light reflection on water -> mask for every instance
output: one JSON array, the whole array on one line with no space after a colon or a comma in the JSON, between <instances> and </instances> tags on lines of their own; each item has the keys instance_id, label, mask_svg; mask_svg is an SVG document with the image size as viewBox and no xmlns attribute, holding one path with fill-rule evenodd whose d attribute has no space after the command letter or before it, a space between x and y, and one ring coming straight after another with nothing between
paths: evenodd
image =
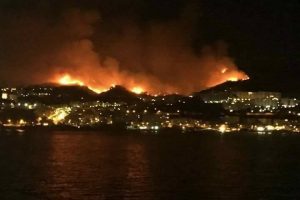
<instances>
[{"instance_id":1,"label":"light reflection on water","mask_svg":"<svg viewBox=\"0 0 300 200\"><path fill-rule=\"evenodd\" d=\"M132 138L124 136L113 136L105 135L100 136L94 133L82 134L63 133L59 134L54 134L51 138L51 147L52 149L50 159L53 161L49 163L48 176L52 179L47 189L52 189L50 198L55 198L59 195L60 198L76 198L80 199L86 196L92 196L103 199L120 198L125 199L140 198L148 190L151 183L151 176L149 176L147 155L145 155L145 146ZM146 198L151 198L150 192Z\"/></svg>"},{"instance_id":2,"label":"light reflection on water","mask_svg":"<svg viewBox=\"0 0 300 200\"><path fill-rule=\"evenodd\" d=\"M31 133L25 133L21 135L0 133L0 199L159 199L300 199L300 178L299 174L300 162L298 158L300 154L300 136L267 136L247 135L223 136L211 134L196 135L192 134L146 135L119 133L73 132Z\"/></svg>"}]
</instances>

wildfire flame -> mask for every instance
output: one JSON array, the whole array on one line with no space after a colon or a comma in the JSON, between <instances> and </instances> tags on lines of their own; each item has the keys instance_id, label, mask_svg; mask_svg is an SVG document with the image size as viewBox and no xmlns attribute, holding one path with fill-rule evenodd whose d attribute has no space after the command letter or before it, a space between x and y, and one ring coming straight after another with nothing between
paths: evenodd
<instances>
[{"instance_id":1,"label":"wildfire flame","mask_svg":"<svg viewBox=\"0 0 300 200\"><path fill-rule=\"evenodd\" d=\"M58 83L62 85L78 85L83 86L85 85L82 81L71 78L71 76L67 74L63 75L62 77L58 79Z\"/></svg>"},{"instance_id":2,"label":"wildfire flame","mask_svg":"<svg viewBox=\"0 0 300 200\"><path fill-rule=\"evenodd\" d=\"M22 62L15 70L6 70L5 73L0 73L1 81L15 83L21 83L38 84L48 82L64 85L75 85L84 86L97 93L103 92L115 85L120 85L133 92L139 94L145 92L152 95L177 94L187 95L229 81L247 80L248 76L236 66L233 58L229 56L227 44L221 41L195 48L190 44L194 30L194 23L185 23L197 16L186 16L187 9L182 9L183 13L178 13L177 18L165 20L160 22L150 21L142 27L130 18L117 19L111 27L110 20L101 22L104 26L99 29L94 27L100 17L97 9L79 9L60 9L54 22L43 15L41 19L32 17L20 22L16 19L6 28L13 28L6 31L19 33L30 22L32 31L27 35L31 38L38 36L39 39L30 41L35 48L24 58L23 52L27 50L27 45L24 34L17 34L7 38L12 42L19 41L18 51L9 53ZM15 62L8 62L8 68L13 68ZM8 52L15 48L8 48ZM94 43L96 37L98 42ZM118 31L109 31L113 29Z\"/></svg>"},{"instance_id":3,"label":"wildfire flame","mask_svg":"<svg viewBox=\"0 0 300 200\"><path fill-rule=\"evenodd\" d=\"M221 73L225 75L227 75L229 76L225 76L227 81L233 81L246 80L250 79L248 78L250 77L243 72L238 71L234 70L235 71L228 71L230 70L226 67L225 67L221 69Z\"/></svg>"},{"instance_id":4,"label":"wildfire flame","mask_svg":"<svg viewBox=\"0 0 300 200\"><path fill-rule=\"evenodd\" d=\"M101 51L104 55L99 55L91 37L93 34L93 25L99 17L91 16L87 13L75 12L67 16L66 23L70 22L70 26L64 31L77 36L70 40L67 38L66 42L55 51L51 57L53 66L51 71L55 74L46 74L48 81L57 83L63 85L75 85L84 86L97 93L103 92L115 85L120 85L137 94L146 93L154 95L157 94L188 94L202 90L229 81L247 80L249 77L235 65L234 60L228 56L227 45L222 42L219 42L202 48L201 52L196 54L190 46L189 34L185 34L186 25L179 20L175 27L173 22L150 27L152 31L134 35L140 31L124 31L124 36L111 40L116 42L108 43L103 46L109 46L109 51L104 47ZM113 52L117 57L111 57L107 52ZM69 27L74 28L69 31ZM130 27L129 30L135 30Z\"/></svg>"},{"instance_id":5,"label":"wildfire flame","mask_svg":"<svg viewBox=\"0 0 300 200\"><path fill-rule=\"evenodd\" d=\"M225 67L221 69L221 74L225 77L225 81L232 81L236 82L234 81L244 80L248 80L249 78L249 76L244 73L245 72L235 70L231 71L226 67Z\"/></svg>"},{"instance_id":6,"label":"wildfire flame","mask_svg":"<svg viewBox=\"0 0 300 200\"><path fill-rule=\"evenodd\" d=\"M72 78L69 74L66 74L64 75L59 78L55 82L59 83L61 85L72 85L87 86L88 88L96 93L100 93L105 91L107 91L99 88L93 87L84 83L83 81L76 79Z\"/></svg>"},{"instance_id":7,"label":"wildfire flame","mask_svg":"<svg viewBox=\"0 0 300 200\"><path fill-rule=\"evenodd\" d=\"M102 87L96 84L94 84L89 80L79 76L73 76L67 73L65 74L59 75L54 79L52 79L52 81L61 85L74 85L85 86L96 93L100 93L108 90L109 88ZM213 77L212 78L208 85L211 86L217 85L227 81L231 81L248 80L249 78L244 72L236 70L231 70L227 67L223 67L224 68L221 68L219 74L217 71ZM147 92L151 89L151 91L155 91L155 88L149 88L149 85L146 86L141 84L137 85L131 84L127 84L129 85L125 85L126 88L132 92L137 94L141 94ZM111 84L106 84L111 86L113 87L117 84L113 83ZM170 93L171 92L166 91L166 93Z\"/></svg>"},{"instance_id":8,"label":"wildfire flame","mask_svg":"<svg viewBox=\"0 0 300 200\"><path fill-rule=\"evenodd\" d=\"M144 92L143 88L139 87L135 87L131 89L131 91L137 94L140 94Z\"/></svg>"},{"instance_id":9,"label":"wildfire flame","mask_svg":"<svg viewBox=\"0 0 300 200\"><path fill-rule=\"evenodd\" d=\"M53 81L56 82L61 85L74 85L85 86L89 88L91 90L98 94L104 92L108 90L109 89L104 89L99 87L90 85L82 80L81 80L71 77L71 75L67 74L65 74L61 76L57 78L57 79ZM145 92L145 90L140 86L134 86L136 87L132 87L130 91L134 92L132 93L141 94ZM116 84L111 84L112 87L116 86L114 85Z\"/></svg>"}]
</instances>

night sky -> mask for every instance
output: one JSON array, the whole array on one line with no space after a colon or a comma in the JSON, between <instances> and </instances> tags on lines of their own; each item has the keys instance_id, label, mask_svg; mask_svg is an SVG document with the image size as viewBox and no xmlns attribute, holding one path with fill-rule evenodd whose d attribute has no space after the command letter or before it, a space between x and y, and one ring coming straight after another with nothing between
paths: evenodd
<instances>
[{"instance_id":1,"label":"night sky","mask_svg":"<svg viewBox=\"0 0 300 200\"><path fill-rule=\"evenodd\" d=\"M100 19L95 25L95 34L91 35L96 51L110 55L118 59L121 64L127 60L114 49L109 44L102 41L114 41L107 36L114 31L118 33L118 24L137 24L140 30L145 30L153 23L159 24L168 22L183 16L187 18L191 23L185 31L189 32L183 36L188 38L189 44L194 52L200 52L203 47L221 41L227 44L230 55L239 69L247 73L251 79L264 84L287 88L295 88L299 82L298 76L300 71L299 64L299 22L298 13L300 9L300 1L296 0L281 1L277 0L236 1L232 0L203 0L199 1L173 0L129 0L77 1L57 0L40 2L32 0L0 0L0 57L1 83L11 83L4 74L11 75L10 71L19 70L17 66L22 66L23 71L27 71L25 61L25 54L32 62L31 53L43 51L43 45L27 45L24 41L29 41L33 38L23 40L16 46L16 40L8 39L12 35L23 34L18 28L7 31L7 27L11 28L10 19L30 15L30 18L47 18L47 25L55 24L58 17L61 13L70 8L94 10L100 13ZM23 54L23 56L15 56L15 54ZM35 31L29 27L28 31ZM16 60L21 61L13 64Z\"/></svg>"},{"instance_id":2,"label":"night sky","mask_svg":"<svg viewBox=\"0 0 300 200\"><path fill-rule=\"evenodd\" d=\"M299 21L297 16L300 6L300 2L296 0L284 1L250 1L246 3L243 1L222 0L217 3L211 3L214 1L207 1L203 8L205 14L202 21L206 21L205 37L211 40L217 38L221 38L229 42L233 55L235 56L238 66L246 71L251 77L259 79L265 79L270 82L286 81L297 85L298 81L298 76L300 71L299 64Z\"/></svg>"},{"instance_id":3,"label":"night sky","mask_svg":"<svg viewBox=\"0 0 300 200\"><path fill-rule=\"evenodd\" d=\"M300 71L300 54L299 19L300 1L294 0L285 1L281 0L242 1L240 0L203 0L193 4L198 6L198 11L201 13L199 23L199 37L196 45L201 45L218 40L223 40L228 42L232 56L236 59L237 64L239 68L245 70L252 78L265 79L271 82L280 80L291 81L291 83L297 84ZM150 6L151 10L157 10L151 17L159 16L163 18L167 16L172 16L185 1L157 1L149 1L152 6Z\"/></svg>"}]
</instances>

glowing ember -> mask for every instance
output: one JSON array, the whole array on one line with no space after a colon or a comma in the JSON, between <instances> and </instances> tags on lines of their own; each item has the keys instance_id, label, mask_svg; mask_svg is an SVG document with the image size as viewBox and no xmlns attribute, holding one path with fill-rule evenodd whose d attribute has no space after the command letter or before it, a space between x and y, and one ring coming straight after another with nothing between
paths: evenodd
<instances>
[{"instance_id":1,"label":"glowing ember","mask_svg":"<svg viewBox=\"0 0 300 200\"><path fill-rule=\"evenodd\" d=\"M221 73L224 73L222 74L226 73L227 69L228 71L228 68L223 68L221 71Z\"/></svg>"}]
</instances>

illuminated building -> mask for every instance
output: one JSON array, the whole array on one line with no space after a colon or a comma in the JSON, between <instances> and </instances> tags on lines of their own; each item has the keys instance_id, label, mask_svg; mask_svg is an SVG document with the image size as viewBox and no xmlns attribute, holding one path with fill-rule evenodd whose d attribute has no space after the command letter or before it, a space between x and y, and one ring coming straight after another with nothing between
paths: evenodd
<instances>
[{"instance_id":1,"label":"illuminated building","mask_svg":"<svg viewBox=\"0 0 300 200\"><path fill-rule=\"evenodd\" d=\"M264 91L254 92L240 91L236 91L238 92L233 92L235 96L239 99L245 99L249 100L258 99L281 99L281 93L277 92L270 92Z\"/></svg>"},{"instance_id":2,"label":"illuminated building","mask_svg":"<svg viewBox=\"0 0 300 200\"><path fill-rule=\"evenodd\" d=\"M282 107L288 108L292 108L298 106L299 104L299 100L298 100L295 98L283 98L282 97L281 102Z\"/></svg>"},{"instance_id":3,"label":"illuminated building","mask_svg":"<svg viewBox=\"0 0 300 200\"><path fill-rule=\"evenodd\" d=\"M8 94L6 93L2 93L1 96L2 99L8 99Z\"/></svg>"}]
</instances>

